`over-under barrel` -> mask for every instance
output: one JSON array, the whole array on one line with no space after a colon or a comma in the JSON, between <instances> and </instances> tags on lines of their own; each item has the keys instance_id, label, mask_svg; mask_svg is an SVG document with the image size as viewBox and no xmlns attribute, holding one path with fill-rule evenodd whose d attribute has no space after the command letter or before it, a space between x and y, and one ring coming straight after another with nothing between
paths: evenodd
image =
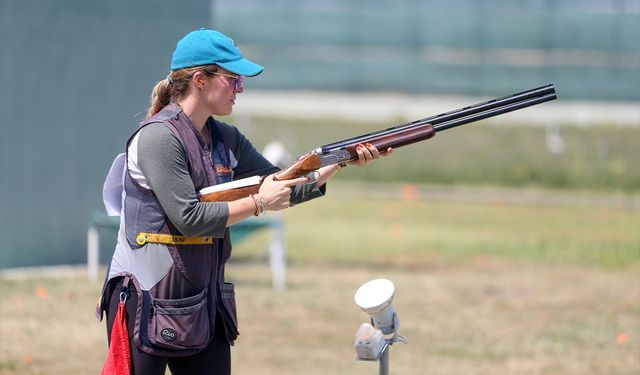
<instances>
[{"instance_id":1,"label":"over-under barrel","mask_svg":"<svg viewBox=\"0 0 640 375\"><path fill-rule=\"evenodd\" d=\"M338 149L344 148L366 142L371 138L389 134L393 134L401 130L427 124L432 124L436 132L488 118L548 101L556 99L555 88L553 84L548 84L543 86L528 90L508 96L483 102L452 111L421 119L386 129L362 135L325 145L319 148L323 154Z\"/></svg>"}]
</instances>

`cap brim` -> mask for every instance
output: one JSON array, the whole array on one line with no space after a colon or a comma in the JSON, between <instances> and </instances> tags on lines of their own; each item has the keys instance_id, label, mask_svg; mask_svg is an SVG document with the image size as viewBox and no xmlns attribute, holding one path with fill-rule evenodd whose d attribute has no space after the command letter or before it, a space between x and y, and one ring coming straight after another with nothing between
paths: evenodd
<instances>
[{"instance_id":1,"label":"cap brim","mask_svg":"<svg viewBox=\"0 0 640 375\"><path fill-rule=\"evenodd\" d=\"M243 58L239 60L231 62L223 63L216 63L216 65L220 66L229 71L236 74L245 76L250 77L255 76L261 73L264 68L260 65L254 63L249 60Z\"/></svg>"}]
</instances>

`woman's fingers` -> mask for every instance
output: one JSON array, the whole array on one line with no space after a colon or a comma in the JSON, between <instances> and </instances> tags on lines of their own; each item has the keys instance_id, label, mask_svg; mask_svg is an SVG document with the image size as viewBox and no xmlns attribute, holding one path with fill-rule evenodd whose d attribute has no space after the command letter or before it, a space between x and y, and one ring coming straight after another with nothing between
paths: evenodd
<instances>
[{"instance_id":1,"label":"woman's fingers","mask_svg":"<svg viewBox=\"0 0 640 375\"><path fill-rule=\"evenodd\" d=\"M291 187L296 185L309 183L310 179L307 176L289 180L275 180L273 175L269 175L260 190L260 193L267 202L267 210L277 211L291 207L290 199L291 191Z\"/></svg>"},{"instance_id":2,"label":"woman's fingers","mask_svg":"<svg viewBox=\"0 0 640 375\"><path fill-rule=\"evenodd\" d=\"M390 155L394 150L390 147L385 150L386 151L381 152L373 145L370 143L366 143L365 145L361 144L358 144L355 149L358 158L348 162L350 165L363 166L367 164L372 160L377 159L381 157Z\"/></svg>"},{"instance_id":3,"label":"woman's fingers","mask_svg":"<svg viewBox=\"0 0 640 375\"><path fill-rule=\"evenodd\" d=\"M309 183L310 179L310 178L305 176L305 177L296 178L296 179L287 180L283 181L284 185L284 186L289 187L301 184L304 184Z\"/></svg>"},{"instance_id":4,"label":"woman's fingers","mask_svg":"<svg viewBox=\"0 0 640 375\"><path fill-rule=\"evenodd\" d=\"M370 151L364 146L362 144L358 144L356 147L356 152L358 156L358 159L351 162L350 163L355 165L362 166L366 164L367 162L373 158Z\"/></svg>"},{"instance_id":5,"label":"woman's fingers","mask_svg":"<svg viewBox=\"0 0 640 375\"><path fill-rule=\"evenodd\" d=\"M368 148L363 145L359 145L360 150L362 151L362 155L364 156L365 163L370 161L373 160L373 156L371 152Z\"/></svg>"},{"instance_id":6,"label":"woman's fingers","mask_svg":"<svg viewBox=\"0 0 640 375\"><path fill-rule=\"evenodd\" d=\"M380 154L377 148L371 144L370 143L366 143L366 147L367 149L371 154L373 159L376 159L380 157Z\"/></svg>"},{"instance_id":7,"label":"woman's fingers","mask_svg":"<svg viewBox=\"0 0 640 375\"><path fill-rule=\"evenodd\" d=\"M362 144L358 144L356 148L356 152L358 156L358 160L355 161L355 164L359 166L363 166L375 158L379 157L379 152L377 150L374 145L368 144L366 146ZM374 155L378 155L377 157Z\"/></svg>"}]
</instances>

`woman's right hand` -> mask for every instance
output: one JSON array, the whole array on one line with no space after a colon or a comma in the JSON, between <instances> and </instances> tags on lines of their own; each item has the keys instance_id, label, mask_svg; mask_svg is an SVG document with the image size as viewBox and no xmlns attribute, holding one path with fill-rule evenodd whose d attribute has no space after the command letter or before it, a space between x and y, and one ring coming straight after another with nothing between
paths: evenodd
<instances>
[{"instance_id":1,"label":"woman's right hand","mask_svg":"<svg viewBox=\"0 0 640 375\"><path fill-rule=\"evenodd\" d=\"M279 181L274 179L275 173L264 178L259 190L258 195L263 201L265 210L276 211L285 209L290 206L291 187L296 185L308 183L310 181L308 177L301 177L296 179Z\"/></svg>"}]
</instances>

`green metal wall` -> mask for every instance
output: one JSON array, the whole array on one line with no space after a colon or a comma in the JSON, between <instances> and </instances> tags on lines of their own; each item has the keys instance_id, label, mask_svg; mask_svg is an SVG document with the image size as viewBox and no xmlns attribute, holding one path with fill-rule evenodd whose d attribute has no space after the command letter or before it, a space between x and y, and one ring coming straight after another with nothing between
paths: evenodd
<instances>
[{"instance_id":1,"label":"green metal wall","mask_svg":"<svg viewBox=\"0 0 640 375\"><path fill-rule=\"evenodd\" d=\"M209 2L205 0L174 1L166 0L120 0L98 1L72 0L41 1L37 0L0 0L0 267L78 263L86 261L86 232L92 210L102 207L101 190L105 175L115 154L122 151L127 137L145 112L151 87L168 73L171 54L178 38L195 28L209 25ZM109 257L112 249L104 254Z\"/></svg>"},{"instance_id":2,"label":"green metal wall","mask_svg":"<svg viewBox=\"0 0 640 375\"><path fill-rule=\"evenodd\" d=\"M234 37L244 50L266 66L265 75L251 81L251 87L297 89L358 90L392 90L410 92L447 93L495 96L551 82L555 83L562 99L640 100L640 2L636 0L325 0L308 1L290 0L216 0L214 8L214 23Z\"/></svg>"}]
</instances>

